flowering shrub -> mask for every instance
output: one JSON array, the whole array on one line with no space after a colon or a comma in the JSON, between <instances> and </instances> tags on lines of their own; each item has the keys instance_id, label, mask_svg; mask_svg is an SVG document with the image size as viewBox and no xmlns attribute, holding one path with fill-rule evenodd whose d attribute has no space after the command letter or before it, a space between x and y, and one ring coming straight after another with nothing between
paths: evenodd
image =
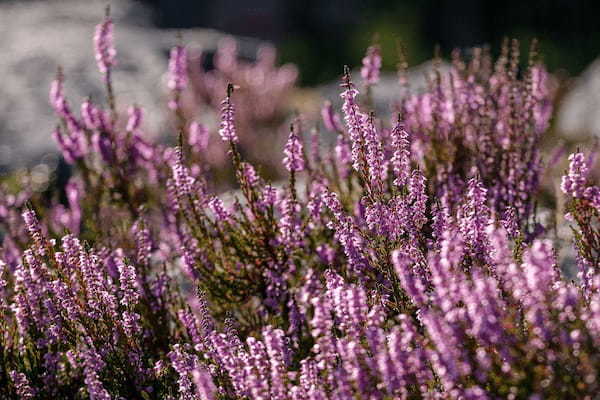
<instances>
[{"instance_id":1,"label":"flowering shrub","mask_svg":"<svg viewBox=\"0 0 600 400\"><path fill-rule=\"evenodd\" d=\"M364 110L369 98L361 98L348 70L344 72L341 117L329 102L322 111L324 127L338 138L329 150L315 130L307 143L299 119L293 122L280 160L290 179L278 186L260 176L241 150L247 130L239 130L236 81L222 88L219 130L186 122L180 104L189 79L183 46L173 49L169 66L170 106L177 124L178 145L173 147L148 141L142 131L142 110L132 105L125 120L113 95L110 73L117 59L112 42L112 22L108 16L95 31L96 58L107 87L107 109L86 99L77 117L66 98L59 73L49 96L60 122L53 133L64 158L75 171L66 186L63 201L39 197L25 183L4 182L0 199L0 222L4 235L0 257L0 392L3 398L311 399L485 398L592 398L600 389L600 189L588 180L589 164L582 152L574 154L561 186L573 227L580 271L577 281L564 280L550 238L535 217L535 198L543 168L539 144L551 114L551 96L543 67L532 54L526 71L519 71L518 43L505 48L493 67L491 56L477 49L468 63L456 54L449 75L435 74L426 93L409 95L393 106L398 115L389 123ZM202 164L209 135L220 140L227 151L240 190L231 200L218 195ZM365 56L361 73L366 89L378 83L381 58L375 46Z\"/></svg>"}]
</instances>

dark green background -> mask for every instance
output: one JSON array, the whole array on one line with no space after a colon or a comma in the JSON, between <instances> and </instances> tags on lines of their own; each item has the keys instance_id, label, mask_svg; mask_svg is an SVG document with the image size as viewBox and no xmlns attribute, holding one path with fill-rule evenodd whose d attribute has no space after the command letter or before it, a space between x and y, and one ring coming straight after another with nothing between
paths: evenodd
<instances>
[{"instance_id":1,"label":"dark green background","mask_svg":"<svg viewBox=\"0 0 600 400\"><path fill-rule=\"evenodd\" d=\"M143 0L153 7L155 24L165 27L210 27L236 34L271 40L278 45L281 60L294 62L300 66L302 84L308 85L335 79L340 73L342 64L356 65L375 34L379 37L384 56L384 68L393 69L397 61L396 42L400 38L407 46L410 64L415 64L430 58L437 43L446 56L453 47L467 47L488 43L496 51L504 35L523 40L522 50L526 51L529 40L534 36L541 40L541 53L551 70L563 69L570 75L578 75L600 52L600 17L598 1L542 0L527 1L509 0L504 1L470 0L441 1L431 0L394 1L384 0L365 1L355 0L218 0L209 1L187 0Z\"/></svg>"}]
</instances>

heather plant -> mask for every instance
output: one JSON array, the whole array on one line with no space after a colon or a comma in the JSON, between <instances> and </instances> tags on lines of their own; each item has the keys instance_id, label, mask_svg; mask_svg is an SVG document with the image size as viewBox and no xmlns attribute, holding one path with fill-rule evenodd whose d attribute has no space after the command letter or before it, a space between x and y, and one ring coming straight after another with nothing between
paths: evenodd
<instances>
[{"instance_id":1,"label":"heather plant","mask_svg":"<svg viewBox=\"0 0 600 400\"><path fill-rule=\"evenodd\" d=\"M536 42L532 42L527 70L521 70L519 66L519 43L514 39L509 49L508 40L503 44L500 56L495 64L486 49L475 49L470 61L464 62L457 50L453 55L451 72L445 75L439 74L430 77L430 89L422 94L409 96L401 102L399 108L406 122L406 127L413 136L413 146L429 176L436 181L438 199L444 203L454 203L464 190L463 184L469 177L477 173L489 191L489 201L495 213L502 214L510 209L516 214L519 224L532 224L528 219L533 213L532 196L537 190L542 167L539 146L542 133L547 129L552 108L547 73L541 64L537 61Z\"/></svg>"},{"instance_id":2,"label":"heather plant","mask_svg":"<svg viewBox=\"0 0 600 400\"><path fill-rule=\"evenodd\" d=\"M0 216L3 239L0 254L0 395L4 398L291 399L295 400L428 398L467 399L508 398L594 398L600 388L600 271L599 190L590 177L591 162L580 152L573 154L562 184L580 272L576 280L564 279L550 233L536 218L535 201L544 166L539 145L550 120L552 95L545 70L532 49L526 68L520 71L518 42L504 48L495 64L487 51L475 49L468 60L455 53L449 73L434 72L427 91L412 94L402 80L398 93L409 93L390 107L395 112L390 122L369 111L371 87L378 84L382 59L375 45L366 50L358 86L346 67L342 78L341 111L326 103L322 111L324 131L305 132L306 125L320 125L297 116L290 125L278 160L288 179L271 183L252 159L252 130L258 112L271 113L258 91L236 81L238 65L230 41L221 51L208 106L220 119L218 127L188 121L185 102L191 80L184 45L171 51L168 80L175 146L149 141L144 134L142 109L120 104L114 95L111 71L117 61L109 15L96 29L94 41L99 70L106 85L106 106L85 99L78 116L67 100L60 71L51 89L50 100L59 120L53 135L65 161L73 168L62 199L37 195L26 180L2 182ZM238 190L228 196L219 193L209 166L211 142L225 149ZM277 79L270 56L263 67L243 66L248 81Z\"/></svg>"}]
</instances>

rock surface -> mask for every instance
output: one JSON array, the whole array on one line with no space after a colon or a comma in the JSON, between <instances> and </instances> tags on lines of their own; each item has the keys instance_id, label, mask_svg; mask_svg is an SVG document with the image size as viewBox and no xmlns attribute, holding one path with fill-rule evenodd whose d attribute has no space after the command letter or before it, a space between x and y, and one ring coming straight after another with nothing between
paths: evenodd
<instances>
[{"instance_id":1,"label":"rock surface","mask_svg":"<svg viewBox=\"0 0 600 400\"><path fill-rule=\"evenodd\" d=\"M590 136L600 137L600 58L593 62L575 82L573 86L565 96L557 112L557 127L560 133L573 139L584 139Z\"/></svg>"}]
</instances>

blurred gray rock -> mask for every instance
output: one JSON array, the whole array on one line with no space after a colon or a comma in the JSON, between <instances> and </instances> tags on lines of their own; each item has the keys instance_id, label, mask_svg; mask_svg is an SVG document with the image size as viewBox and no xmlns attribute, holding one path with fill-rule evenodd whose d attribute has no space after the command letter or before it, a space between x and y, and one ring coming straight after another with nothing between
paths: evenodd
<instances>
[{"instance_id":1,"label":"blurred gray rock","mask_svg":"<svg viewBox=\"0 0 600 400\"><path fill-rule=\"evenodd\" d=\"M575 82L570 91L566 94L559 107L557 114L557 127L559 131L566 136L575 139L582 139L591 136L600 137L600 59L598 59L591 64Z\"/></svg>"},{"instance_id":2,"label":"blurred gray rock","mask_svg":"<svg viewBox=\"0 0 600 400\"><path fill-rule=\"evenodd\" d=\"M104 102L104 85L95 62L93 50L93 35L96 24L103 18L106 1L92 0L44 0L46 1L0 2L0 46L2 53L0 60L0 74L2 81L0 88L0 171L38 163L45 154L57 152L50 133L56 123L48 98L49 87L59 65L63 68L66 79L65 86L67 96L74 111L78 113L81 102L89 95L96 102ZM158 132L165 117L164 77L167 66L169 48L178 43L177 30L160 30L150 25L151 17L149 10L138 3L128 0L111 1L111 14L115 23L115 40L118 64L114 71L114 87L120 105L136 103L145 109L145 128L149 131ZM180 30L188 47L212 51L224 34L215 31L199 29ZM240 39L240 50L258 47L255 41Z\"/></svg>"}]
</instances>

